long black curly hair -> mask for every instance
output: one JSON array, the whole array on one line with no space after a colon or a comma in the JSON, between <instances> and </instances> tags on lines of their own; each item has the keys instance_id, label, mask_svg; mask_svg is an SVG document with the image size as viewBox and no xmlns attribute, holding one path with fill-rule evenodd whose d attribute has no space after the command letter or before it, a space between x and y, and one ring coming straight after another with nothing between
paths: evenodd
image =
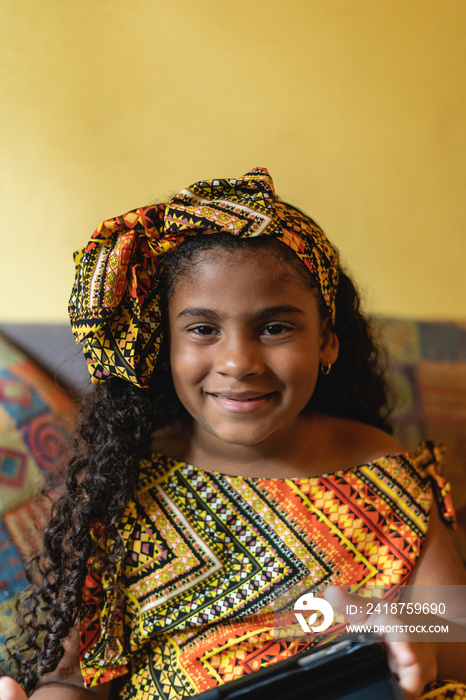
<instances>
[{"instance_id":1,"label":"long black curly hair","mask_svg":"<svg viewBox=\"0 0 466 700\"><path fill-rule=\"evenodd\" d=\"M185 412L174 392L169 371L167 347L163 344L149 389L140 389L121 379L111 378L84 397L65 481L64 493L54 505L50 522L45 532L43 553L32 561L29 576L33 585L31 595L23 601L21 613L22 639L16 639L12 659L17 667L16 677L28 693L33 690L40 676L55 669L64 654L63 641L79 620L88 561L93 551L92 529L98 524L116 544L101 564L112 571L124 555L124 548L117 532L117 526L137 484L140 460L150 457L152 435L157 430L178 420ZM361 312L358 293L347 275L341 271L336 298L336 320L334 328L339 340L339 356L329 375L320 374L309 406L319 411L360 421L391 432L388 422L387 392L379 353L373 339L369 323ZM200 251L219 247L229 250L250 248L264 252L292 265L315 292L323 321L329 317L325 305L309 272L290 249L269 236L245 240L228 234L192 236L166 257L160 279L165 305L180 278L188 272Z\"/></svg>"}]
</instances>

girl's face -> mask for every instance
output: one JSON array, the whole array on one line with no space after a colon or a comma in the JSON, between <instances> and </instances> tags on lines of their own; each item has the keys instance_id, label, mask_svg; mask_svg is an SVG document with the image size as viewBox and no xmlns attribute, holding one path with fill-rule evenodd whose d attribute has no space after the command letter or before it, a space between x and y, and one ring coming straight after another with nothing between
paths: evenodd
<instances>
[{"instance_id":1,"label":"girl's face","mask_svg":"<svg viewBox=\"0 0 466 700\"><path fill-rule=\"evenodd\" d=\"M196 434L213 446L240 445L272 445L277 436L291 435L297 419L313 393L321 363L334 362L338 353L338 343L335 335L321 320L315 295L289 263L279 261L267 251L240 250L230 251L216 247L197 254L188 276L177 282L168 304L171 368L175 390L182 403L194 419Z\"/></svg>"}]
</instances>

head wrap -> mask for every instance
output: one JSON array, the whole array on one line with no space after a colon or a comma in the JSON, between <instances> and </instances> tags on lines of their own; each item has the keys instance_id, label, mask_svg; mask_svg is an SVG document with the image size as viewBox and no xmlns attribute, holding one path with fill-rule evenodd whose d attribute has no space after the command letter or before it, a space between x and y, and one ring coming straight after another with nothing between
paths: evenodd
<instances>
[{"instance_id":1,"label":"head wrap","mask_svg":"<svg viewBox=\"0 0 466 700\"><path fill-rule=\"evenodd\" d=\"M76 277L69 305L69 313L76 342L84 342L84 352L93 384L103 382L110 376L121 377L141 387L147 387L158 356L162 338L159 280L162 257L176 248L190 235L226 232L245 238L268 235L276 237L295 252L314 276L331 318L335 321L335 297L339 271L338 254L319 227L308 217L276 199L272 180L266 168L255 168L240 179L220 179L201 181L182 191L166 204L160 204L133 210L123 215L103 222L95 231L86 248L75 253Z\"/></svg>"}]
</instances>

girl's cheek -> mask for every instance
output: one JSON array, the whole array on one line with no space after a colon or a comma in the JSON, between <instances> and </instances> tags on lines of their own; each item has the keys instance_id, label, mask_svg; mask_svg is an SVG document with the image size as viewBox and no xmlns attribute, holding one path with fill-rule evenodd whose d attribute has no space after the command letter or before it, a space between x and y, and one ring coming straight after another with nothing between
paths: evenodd
<instances>
[{"instance_id":1,"label":"girl's cheek","mask_svg":"<svg viewBox=\"0 0 466 700\"><path fill-rule=\"evenodd\" d=\"M210 369L210 362L208 353L200 353L189 347L176 346L172 349L171 358L171 363L173 378L178 377L181 383L195 383L203 378Z\"/></svg>"}]
</instances>

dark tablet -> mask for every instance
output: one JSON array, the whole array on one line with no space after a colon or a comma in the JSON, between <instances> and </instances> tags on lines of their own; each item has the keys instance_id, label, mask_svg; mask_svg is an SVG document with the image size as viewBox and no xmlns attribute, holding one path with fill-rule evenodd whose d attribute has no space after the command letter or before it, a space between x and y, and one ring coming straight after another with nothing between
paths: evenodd
<instances>
[{"instance_id":1,"label":"dark tablet","mask_svg":"<svg viewBox=\"0 0 466 700\"><path fill-rule=\"evenodd\" d=\"M388 666L384 645L376 636L360 635L355 637L345 637L313 650L306 651L241 678L206 691L196 696L196 700L371 700L404 700L404 696Z\"/></svg>"}]
</instances>

